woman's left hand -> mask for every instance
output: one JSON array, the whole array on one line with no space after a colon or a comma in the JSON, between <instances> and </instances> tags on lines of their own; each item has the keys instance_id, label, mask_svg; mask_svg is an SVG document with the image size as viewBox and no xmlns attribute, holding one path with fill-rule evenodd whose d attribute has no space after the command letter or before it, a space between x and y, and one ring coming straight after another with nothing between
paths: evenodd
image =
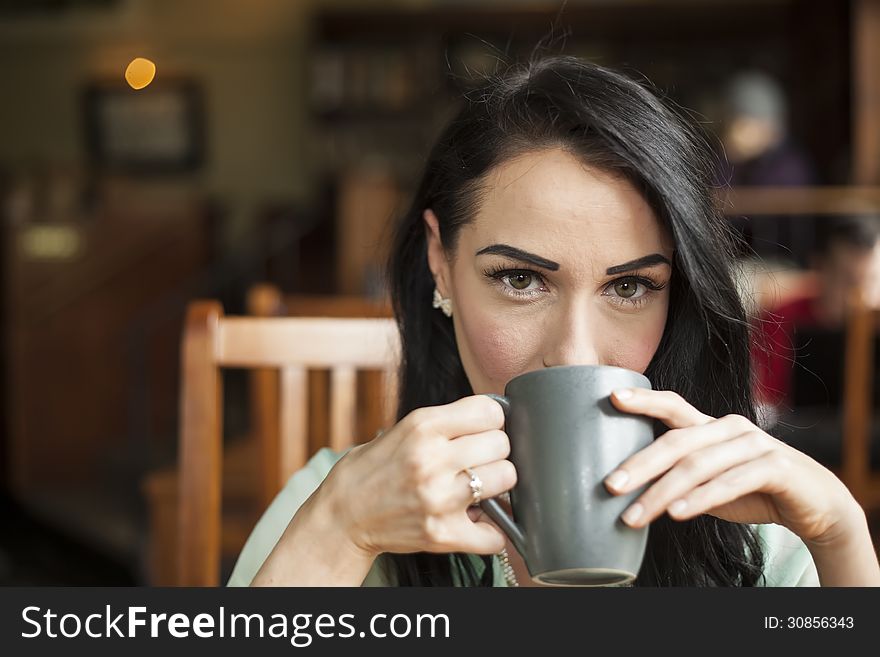
<instances>
[{"instance_id":1,"label":"woman's left hand","mask_svg":"<svg viewBox=\"0 0 880 657\"><path fill-rule=\"evenodd\" d=\"M642 527L667 511L674 520L685 520L706 513L725 520L740 523L775 523L787 527L805 541L824 543L841 538L859 506L845 485L829 470L808 456L766 433L742 415L728 415L717 419L702 413L674 392L634 388L626 399L618 390L611 397L615 406L622 411L649 416L663 421L670 429L651 444L628 458L604 482L613 494L626 493L656 479L621 516L631 527Z\"/></svg>"}]
</instances>

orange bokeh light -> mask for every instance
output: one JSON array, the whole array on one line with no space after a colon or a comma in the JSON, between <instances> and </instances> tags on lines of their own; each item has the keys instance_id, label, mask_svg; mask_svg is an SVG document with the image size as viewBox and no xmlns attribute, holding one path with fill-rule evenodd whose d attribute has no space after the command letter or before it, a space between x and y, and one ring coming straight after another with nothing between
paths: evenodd
<instances>
[{"instance_id":1,"label":"orange bokeh light","mask_svg":"<svg viewBox=\"0 0 880 657\"><path fill-rule=\"evenodd\" d=\"M153 81L156 71L156 65L148 59L138 57L131 61L128 65L125 72L125 79L132 88L137 90L146 87Z\"/></svg>"}]
</instances>

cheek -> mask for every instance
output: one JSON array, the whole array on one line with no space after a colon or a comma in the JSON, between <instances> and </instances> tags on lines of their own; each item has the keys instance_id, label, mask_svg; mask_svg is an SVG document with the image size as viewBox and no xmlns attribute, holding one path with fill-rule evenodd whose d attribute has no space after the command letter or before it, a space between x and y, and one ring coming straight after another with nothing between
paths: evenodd
<instances>
[{"instance_id":1,"label":"cheek","mask_svg":"<svg viewBox=\"0 0 880 657\"><path fill-rule=\"evenodd\" d=\"M662 313L658 313L647 321L633 325L635 326L619 329L615 334L621 336L610 345L609 353L611 357L609 364L633 370L642 373L646 370L656 351L664 332L666 313L664 308Z\"/></svg>"},{"instance_id":2,"label":"cheek","mask_svg":"<svg viewBox=\"0 0 880 657\"><path fill-rule=\"evenodd\" d=\"M500 392L510 379L526 370L533 361L533 355L539 347L539 332L527 330L510 317L499 318L497 314L478 309L470 309L461 315L462 320L457 333L459 348L466 371L475 393L486 392Z\"/></svg>"},{"instance_id":3,"label":"cheek","mask_svg":"<svg viewBox=\"0 0 880 657\"><path fill-rule=\"evenodd\" d=\"M640 373L644 373L655 353L659 340L659 336L655 342L651 343L643 342L637 345L623 344L619 345L617 352L617 356L612 364L617 366L626 368Z\"/></svg>"}]
</instances>

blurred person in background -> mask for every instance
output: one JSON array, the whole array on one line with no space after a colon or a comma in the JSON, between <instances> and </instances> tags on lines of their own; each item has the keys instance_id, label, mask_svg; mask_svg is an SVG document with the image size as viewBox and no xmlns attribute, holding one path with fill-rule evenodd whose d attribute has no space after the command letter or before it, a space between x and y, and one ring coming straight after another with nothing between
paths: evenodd
<instances>
[{"instance_id":1,"label":"blurred person in background","mask_svg":"<svg viewBox=\"0 0 880 657\"><path fill-rule=\"evenodd\" d=\"M724 186L808 186L816 183L814 168L808 156L789 130L788 104L784 90L777 80L764 72L748 70L737 74L728 81L722 94L721 115L722 126L721 141L724 153L720 160L719 183ZM764 215L757 220L740 216L730 216L729 223L759 257L778 258L780 248L800 266L805 266L809 241L814 229L814 218Z\"/></svg>"},{"instance_id":2,"label":"blurred person in background","mask_svg":"<svg viewBox=\"0 0 880 657\"><path fill-rule=\"evenodd\" d=\"M859 214L823 218L818 225L816 244L811 262L812 270L816 272L816 282L801 293L761 312L754 324L753 360L755 368L755 395L770 423L783 407L789 408L798 401L792 397L792 377L798 355L798 330L811 329L842 332L845 326L847 303L854 290L858 290L866 304L872 307L880 307L880 215ZM830 362L843 364L843 353L822 355Z\"/></svg>"},{"instance_id":3,"label":"blurred person in background","mask_svg":"<svg viewBox=\"0 0 880 657\"><path fill-rule=\"evenodd\" d=\"M815 176L808 158L789 132L787 115L788 111L785 94L778 82L764 72L748 71L737 74L729 81L724 93L722 142L728 163L725 179L733 186L795 186L813 184Z\"/></svg>"}]
</instances>

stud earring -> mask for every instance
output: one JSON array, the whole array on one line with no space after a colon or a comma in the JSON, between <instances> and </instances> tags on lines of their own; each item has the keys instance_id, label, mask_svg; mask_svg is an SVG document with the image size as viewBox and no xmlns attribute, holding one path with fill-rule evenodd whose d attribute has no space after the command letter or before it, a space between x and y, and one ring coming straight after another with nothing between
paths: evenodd
<instances>
[{"instance_id":1,"label":"stud earring","mask_svg":"<svg viewBox=\"0 0 880 657\"><path fill-rule=\"evenodd\" d=\"M432 304L433 308L440 308L443 313L448 317L452 317L452 303L450 299L442 297L438 289L435 287Z\"/></svg>"}]
</instances>

